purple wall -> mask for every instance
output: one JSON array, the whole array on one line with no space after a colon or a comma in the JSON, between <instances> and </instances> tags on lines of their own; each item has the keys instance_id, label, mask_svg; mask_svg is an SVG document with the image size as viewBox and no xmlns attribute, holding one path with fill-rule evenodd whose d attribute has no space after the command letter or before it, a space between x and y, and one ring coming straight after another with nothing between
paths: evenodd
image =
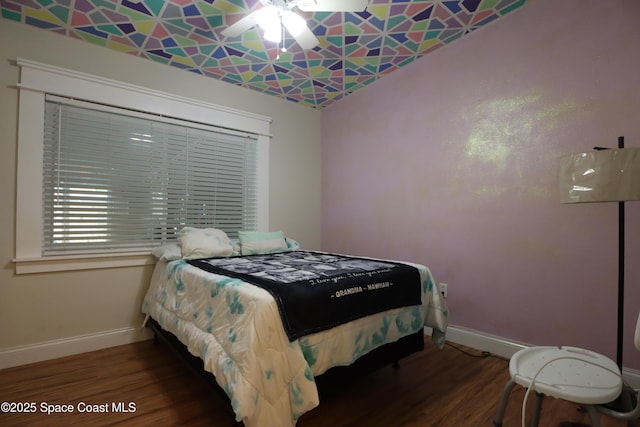
<instances>
[{"instance_id":1,"label":"purple wall","mask_svg":"<svg viewBox=\"0 0 640 427\"><path fill-rule=\"evenodd\" d=\"M615 358L617 263L617 204L559 204L557 174L559 156L589 149L596 145L616 147L618 136L625 136L626 146L640 146L640 1L618 0L604 4L599 0L538 0L486 27L470 34L351 95L322 112L322 246L324 250L413 261L428 265L437 281L448 283L451 324L530 344L561 344L587 347ZM640 305L640 202L628 202L627 206L626 325L625 366L640 370L640 354L632 348L633 332Z\"/></svg>"}]
</instances>

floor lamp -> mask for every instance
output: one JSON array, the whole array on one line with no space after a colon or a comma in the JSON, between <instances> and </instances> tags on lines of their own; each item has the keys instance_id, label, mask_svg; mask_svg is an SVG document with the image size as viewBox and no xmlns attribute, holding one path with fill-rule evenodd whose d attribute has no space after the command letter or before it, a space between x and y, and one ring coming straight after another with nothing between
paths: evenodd
<instances>
[{"instance_id":1,"label":"floor lamp","mask_svg":"<svg viewBox=\"0 0 640 427\"><path fill-rule=\"evenodd\" d=\"M595 147L594 151L578 153L565 156L560 159L560 187L561 203L618 202L618 231L619 247L618 272L617 343L616 362L621 371L623 366L622 358L624 341L623 332L624 309L625 223L625 201L640 200L640 148L624 148L624 137L618 137L618 149L610 149Z\"/></svg>"}]
</instances>

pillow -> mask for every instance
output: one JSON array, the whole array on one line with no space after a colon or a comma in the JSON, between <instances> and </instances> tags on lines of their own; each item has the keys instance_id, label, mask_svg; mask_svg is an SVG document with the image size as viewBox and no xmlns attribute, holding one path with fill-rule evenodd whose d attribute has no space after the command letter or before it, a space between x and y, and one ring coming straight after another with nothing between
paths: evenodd
<instances>
[{"instance_id":1,"label":"pillow","mask_svg":"<svg viewBox=\"0 0 640 427\"><path fill-rule=\"evenodd\" d=\"M230 243L233 249L233 253L232 254L233 256L237 256L241 255L241 249L240 240L237 238L232 238L231 240L230 238Z\"/></svg>"},{"instance_id":2,"label":"pillow","mask_svg":"<svg viewBox=\"0 0 640 427\"><path fill-rule=\"evenodd\" d=\"M223 257L232 255L233 249L228 237L224 231L213 228L202 228L185 227L180 230L178 238L181 248L182 258L187 259L218 257Z\"/></svg>"},{"instance_id":3,"label":"pillow","mask_svg":"<svg viewBox=\"0 0 640 427\"><path fill-rule=\"evenodd\" d=\"M288 248L291 251L295 251L301 249L301 244L297 241L293 239L286 237L288 238L285 238Z\"/></svg>"},{"instance_id":4,"label":"pillow","mask_svg":"<svg viewBox=\"0 0 640 427\"><path fill-rule=\"evenodd\" d=\"M156 247L152 249L151 254L155 257L160 261L171 261L181 259L182 256L180 248L177 243L168 243Z\"/></svg>"},{"instance_id":5,"label":"pillow","mask_svg":"<svg viewBox=\"0 0 640 427\"><path fill-rule=\"evenodd\" d=\"M239 231L238 234L241 246L241 255L264 254L288 251L288 247L282 231L272 232L248 231Z\"/></svg>"}]
</instances>

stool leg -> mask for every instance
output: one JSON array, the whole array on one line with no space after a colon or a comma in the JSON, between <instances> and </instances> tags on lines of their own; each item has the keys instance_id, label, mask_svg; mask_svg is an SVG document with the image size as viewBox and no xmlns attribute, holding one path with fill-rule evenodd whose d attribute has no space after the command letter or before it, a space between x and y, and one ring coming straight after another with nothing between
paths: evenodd
<instances>
[{"instance_id":1,"label":"stool leg","mask_svg":"<svg viewBox=\"0 0 640 427\"><path fill-rule=\"evenodd\" d=\"M541 410L542 406L542 401L544 397L545 396L541 393L536 392L535 395L535 401L531 420L530 425L532 427L538 427L539 423Z\"/></svg>"},{"instance_id":2,"label":"stool leg","mask_svg":"<svg viewBox=\"0 0 640 427\"><path fill-rule=\"evenodd\" d=\"M624 385L621 394L621 398L623 406L625 412L633 410L634 406L634 395L635 391L629 386ZM636 422L632 419L627 420L627 427L636 427Z\"/></svg>"},{"instance_id":3,"label":"stool leg","mask_svg":"<svg viewBox=\"0 0 640 427\"><path fill-rule=\"evenodd\" d=\"M506 408L510 394L512 390L516 384L514 380L510 380L504 387L500 402L498 408L496 415L493 422L493 427L502 427L502 424Z\"/></svg>"},{"instance_id":4,"label":"stool leg","mask_svg":"<svg viewBox=\"0 0 640 427\"><path fill-rule=\"evenodd\" d=\"M585 407L590 416L592 427L600 427L600 418L598 413L594 407L590 405L585 405Z\"/></svg>"}]
</instances>

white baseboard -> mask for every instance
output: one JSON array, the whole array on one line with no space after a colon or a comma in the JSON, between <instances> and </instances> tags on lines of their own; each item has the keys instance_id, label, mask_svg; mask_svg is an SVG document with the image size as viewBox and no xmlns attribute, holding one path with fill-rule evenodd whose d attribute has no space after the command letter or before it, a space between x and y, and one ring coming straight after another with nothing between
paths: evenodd
<instances>
[{"instance_id":1,"label":"white baseboard","mask_svg":"<svg viewBox=\"0 0 640 427\"><path fill-rule=\"evenodd\" d=\"M496 356L508 359L516 352L521 349L528 347L530 345L507 340L500 337L469 329L450 325L447 330L447 341L463 345L475 349L488 352ZM623 378L629 385L635 389L640 389L640 371L633 369L623 368ZM431 331L427 328L425 328L427 334L430 335Z\"/></svg>"},{"instance_id":2,"label":"white baseboard","mask_svg":"<svg viewBox=\"0 0 640 427\"><path fill-rule=\"evenodd\" d=\"M0 350L0 369L2 369L78 354L136 342L151 339L154 334L147 328L138 328L130 327L110 331L67 338Z\"/></svg>"},{"instance_id":3,"label":"white baseboard","mask_svg":"<svg viewBox=\"0 0 640 427\"><path fill-rule=\"evenodd\" d=\"M481 351L485 351L497 356L508 359L519 350L528 347L528 345L507 340L503 338L477 331L461 327L449 326L447 330L447 341L467 346Z\"/></svg>"}]
</instances>

